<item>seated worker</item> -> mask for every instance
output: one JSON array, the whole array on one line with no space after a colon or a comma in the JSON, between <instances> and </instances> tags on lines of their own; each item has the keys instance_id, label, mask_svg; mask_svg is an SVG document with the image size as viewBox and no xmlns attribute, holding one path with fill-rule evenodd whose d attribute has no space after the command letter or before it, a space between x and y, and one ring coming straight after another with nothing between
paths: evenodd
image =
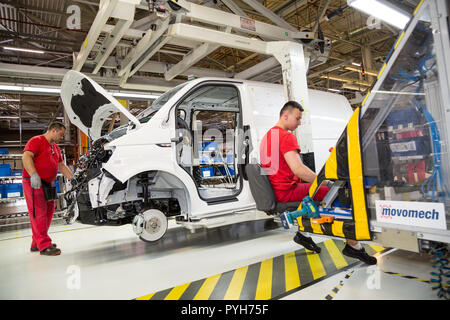
<instances>
[{"instance_id":1,"label":"seated worker","mask_svg":"<svg viewBox=\"0 0 450 320\"><path fill-rule=\"evenodd\" d=\"M276 198L278 202L287 202L302 201L304 197L308 195L308 191L317 175L305 165L303 163L300 157L300 149L295 135L290 132L296 129L301 123L303 109L301 105L294 101L289 101L281 108L279 121L266 134L261 141L260 152L261 165L266 171L269 176ZM354 240L346 239L346 245L342 252L344 255L358 259L370 265L377 264L377 259L367 254L359 242ZM321 249L314 242L311 238L306 236L299 231L294 236L294 241L299 244L310 250L320 253ZM314 200L322 201L329 189L330 188L324 186L320 186L316 193Z\"/></svg>"}]
</instances>

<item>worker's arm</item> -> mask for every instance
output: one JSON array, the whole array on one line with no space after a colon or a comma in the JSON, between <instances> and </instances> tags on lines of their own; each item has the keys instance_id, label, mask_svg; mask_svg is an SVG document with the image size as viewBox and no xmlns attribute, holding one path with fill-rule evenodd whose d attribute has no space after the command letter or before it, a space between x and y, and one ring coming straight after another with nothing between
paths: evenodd
<instances>
[{"instance_id":1,"label":"worker's arm","mask_svg":"<svg viewBox=\"0 0 450 320\"><path fill-rule=\"evenodd\" d=\"M23 166L27 172L30 176L37 172L36 171L33 160L34 156L34 153L30 151L25 151L22 156L22 162Z\"/></svg>"},{"instance_id":2,"label":"worker's arm","mask_svg":"<svg viewBox=\"0 0 450 320\"><path fill-rule=\"evenodd\" d=\"M316 176L315 172L314 172L305 165L303 163L297 150L292 150L292 151L285 152L284 157L289 167L294 174L303 181L310 183L311 183L315 180Z\"/></svg>"},{"instance_id":3,"label":"worker's arm","mask_svg":"<svg viewBox=\"0 0 450 320\"><path fill-rule=\"evenodd\" d=\"M73 174L71 170L62 162L59 162L58 169L63 175L63 176L69 180L73 179Z\"/></svg>"}]
</instances>

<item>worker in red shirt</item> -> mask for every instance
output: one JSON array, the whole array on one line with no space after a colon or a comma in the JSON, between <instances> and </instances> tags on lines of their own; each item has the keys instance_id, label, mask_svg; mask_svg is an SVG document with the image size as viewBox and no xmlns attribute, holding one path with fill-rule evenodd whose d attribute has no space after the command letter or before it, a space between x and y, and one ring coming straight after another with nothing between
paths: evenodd
<instances>
[{"instance_id":1,"label":"worker in red shirt","mask_svg":"<svg viewBox=\"0 0 450 320\"><path fill-rule=\"evenodd\" d=\"M54 243L53 245L48 233L55 209L55 201L53 200L56 193L55 189L51 190L52 184L56 177L59 170L69 181L73 178L73 174L69 168L64 164L60 149L56 143L63 139L66 129L64 125L60 122L55 121L50 124L45 134L36 136L30 139L25 146L22 158L23 166L22 177L23 175L23 185L32 231L32 238L31 251L34 252L40 251L40 255L55 256L61 254L61 250Z\"/></svg>"},{"instance_id":2,"label":"worker in red shirt","mask_svg":"<svg viewBox=\"0 0 450 320\"><path fill-rule=\"evenodd\" d=\"M301 123L303 109L301 105L294 101L289 101L283 107L280 112L280 116L279 120L274 127L270 129L262 139L260 147L260 155L261 165L266 171L269 176L276 198L278 202L289 202L302 201L304 197L308 195L309 188L317 175L303 163L300 157L300 149L295 135L290 132L296 129ZM343 254L360 260L370 265L378 263L376 259L366 253L364 249L358 241L347 239ZM316 245L311 237L307 237L298 230L293 240L299 244L310 250L320 253L321 248ZM327 186L320 186L316 193L314 200L319 201L323 199L329 190Z\"/></svg>"}]
</instances>

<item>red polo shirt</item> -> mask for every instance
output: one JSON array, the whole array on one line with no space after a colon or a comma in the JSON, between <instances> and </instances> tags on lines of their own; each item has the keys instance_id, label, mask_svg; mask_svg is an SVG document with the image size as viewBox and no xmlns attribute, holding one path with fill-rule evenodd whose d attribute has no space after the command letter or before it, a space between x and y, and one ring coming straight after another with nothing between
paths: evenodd
<instances>
[{"instance_id":1,"label":"red polo shirt","mask_svg":"<svg viewBox=\"0 0 450 320\"><path fill-rule=\"evenodd\" d=\"M275 193L279 190L288 190L296 183L300 182L300 178L296 177L289 167L284 157L284 154L290 151L295 150L300 153L300 148L298 144L296 136L289 132L277 126L272 127L262 139L260 147L260 158L261 166L265 168L269 175L270 180Z\"/></svg>"},{"instance_id":2,"label":"red polo shirt","mask_svg":"<svg viewBox=\"0 0 450 320\"><path fill-rule=\"evenodd\" d=\"M50 144L47 140L44 135L40 135L32 138L28 141L23 151L30 151L34 153L33 161L37 172L41 179L45 181L50 183L55 180L57 175L59 163L63 161L60 149L56 143ZM29 173L24 168L22 172L22 177L30 177Z\"/></svg>"},{"instance_id":3,"label":"red polo shirt","mask_svg":"<svg viewBox=\"0 0 450 320\"><path fill-rule=\"evenodd\" d=\"M312 183L303 183L290 169L283 155L290 151L295 150L300 153L300 149L295 135L279 127L275 126L268 131L261 141L260 150L260 158L261 166L265 168L271 182L276 198L278 202L288 202L301 201L308 193ZM324 186L320 186L315 195L313 200L322 200L330 189Z\"/></svg>"}]
</instances>

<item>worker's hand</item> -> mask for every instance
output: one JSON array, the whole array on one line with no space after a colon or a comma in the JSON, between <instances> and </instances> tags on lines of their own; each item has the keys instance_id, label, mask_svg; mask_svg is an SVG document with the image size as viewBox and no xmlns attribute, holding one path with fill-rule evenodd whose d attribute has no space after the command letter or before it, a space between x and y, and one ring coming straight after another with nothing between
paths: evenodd
<instances>
[{"instance_id":1,"label":"worker's hand","mask_svg":"<svg viewBox=\"0 0 450 320\"><path fill-rule=\"evenodd\" d=\"M37 172L33 174L32 174L30 178L31 187L34 189L40 189L42 184L41 179L38 174Z\"/></svg>"}]
</instances>

